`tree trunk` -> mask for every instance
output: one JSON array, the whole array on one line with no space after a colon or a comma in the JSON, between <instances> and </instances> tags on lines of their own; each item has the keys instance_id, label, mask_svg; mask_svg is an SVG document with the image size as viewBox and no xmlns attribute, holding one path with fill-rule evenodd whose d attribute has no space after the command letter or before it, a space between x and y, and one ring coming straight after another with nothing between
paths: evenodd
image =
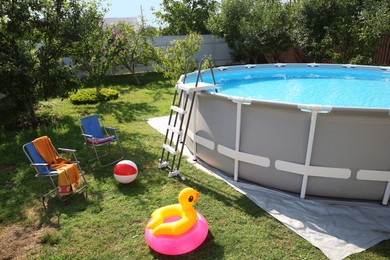
<instances>
[{"instance_id":1,"label":"tree trunk","mask_svg":"<svg viewBox=\"0 0 390 260\"><path fill-rule=\"evenodd\" d=\"M35 111L33 101L31 97L28 97L28 99L26 103L26 108L28 113L29 113L31 121L33 128L37 128L38 126L38 120Z\"/></svg>"},{"instance_id":2,"label":"tree trunk","mask_svg":"<svg viewBox=\"0 0 390 260\"><path fill-rule=\"evenodd\" d=\"M141 85L141 83L138 78L136 74L135 69L133 69L132 72L133 77L135 80L137 84L137 85Z\"/></svg>"},{"instance_id":3,"label":"tree trunk","mask_svg":"<svg viewBox=\"0 0 390 260\"><path fill-rule=\"evenodd\" d=\"M132 73L133 77L136 82L137 85L141 85L141 83L138 78L135 71L135 64L130 65L132 66L125 65L126 68Z\"/></svg>"}]
</instances>

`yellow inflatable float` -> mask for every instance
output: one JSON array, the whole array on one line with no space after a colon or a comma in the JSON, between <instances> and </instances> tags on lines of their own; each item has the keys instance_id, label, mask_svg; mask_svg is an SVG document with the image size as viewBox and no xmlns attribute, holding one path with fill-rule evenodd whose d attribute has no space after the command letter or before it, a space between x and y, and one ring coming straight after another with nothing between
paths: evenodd
<instances>
[{"instance_id":1,"label":"yellow inflatable float","mask_svg":"<svg viewBox=\"0 0 390 260\"><path fill-rule=\"evenodd\" d=\"M178 197L179 204L175 204L159 208L152 213L152 219L147 226L147 228L151 229L153 235L171 235L176 236L184 233L190 229L195 223L197 219L197 213L193 206L199 197L199 193L192 188L184 188L180 193ZM182 217L180 219L173 222L164 223L164 219L176 216Z\"/></svg>"},{"instance_id":2,"label":"yellow inflatable float","mask_svg":"<svg viewBox=\"0 0 390 260\"><path fill-rule=\"evenodd\" d=\"M145 228L145 237L146 241L151 248L160 253L168 255L180 255L192 251L202 244L206 238L208 233L208 224L203 215L196 211L193 206L199 197L199 192L198 192L192 188L185 188L180 193L178 197L179 203L163 207L157 209L151 214L151 218L148 222Z\"/></svg>"}]
</instances>

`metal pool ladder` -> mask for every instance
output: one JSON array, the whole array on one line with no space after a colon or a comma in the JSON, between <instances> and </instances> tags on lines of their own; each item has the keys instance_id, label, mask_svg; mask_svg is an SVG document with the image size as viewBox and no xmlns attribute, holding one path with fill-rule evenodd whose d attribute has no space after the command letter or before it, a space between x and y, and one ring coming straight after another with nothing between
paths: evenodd
<instances>
[{"instance_id":1,"label":"metal pool ladder","mask_svg":"<svg viewBox=\"0 0 390 260\"><path fill-rule=\"evenodd\" d=\"M199 62L191 56L187 61L186 66L185 73L182 81L177 83L175 87L175 91L171 107L170 108L170 114L167 128L164 143L162 146L162 152L161 157L159 160L158 169L168 168L170 171L167 177L172 177L179 176L180 172L180 166L191 115L195 101L196 93L205 90L214 88L217 89L214 75L212 68L212 63L210 59L206 57ZM189 65L193 58L197 67L197 77L195 83L186 83ZM205 61L208 61L213 82L212 84L210 83L203 82L201 67ZM192 103L188 106L189 99ZM173 158L169 158L171 154Z\"/></svg>"}]
</instances>

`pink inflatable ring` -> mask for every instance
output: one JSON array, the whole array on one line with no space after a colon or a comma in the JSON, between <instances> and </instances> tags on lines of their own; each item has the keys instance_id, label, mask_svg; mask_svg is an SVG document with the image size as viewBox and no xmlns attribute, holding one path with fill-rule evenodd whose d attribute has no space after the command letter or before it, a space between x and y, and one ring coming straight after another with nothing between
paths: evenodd
<instances>
[{"instance_id":1,"label":"pink inflatable ring","mask_svg":"<svg viewBox=\"0 0 390 260\"><path fill-rule=\"evenodd\" d=\"M158 235L154 236L151 230L145 227L145 238L149 246L154 250L162 254L169 255L179 255L187 253L194 250L202 244L206 238L208 233L208 224L206 220L203 215L196 211L198 219L196 222L189 230L182 234L177 236L165 235ZM164 222L172 222L181 218L179 217L171 217L164 220ZM150 219L148 223L152 220Z\"/></svg>"}]
</instances>

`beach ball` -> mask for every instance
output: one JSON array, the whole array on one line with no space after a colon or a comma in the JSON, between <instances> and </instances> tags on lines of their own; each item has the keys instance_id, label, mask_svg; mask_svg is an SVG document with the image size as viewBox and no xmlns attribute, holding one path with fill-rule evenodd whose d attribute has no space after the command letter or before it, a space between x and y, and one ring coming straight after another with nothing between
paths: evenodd
<instances>
[{"instance_id":1,"label":"beach ball","mask_svg":"<svg viewBox=\"0 0 390 260\"><path fill-rule=\"evenodd\" d=\"M129 160L122 160L115 165L114 170L114 176L117 181L121 183L126 184L133 182L136 178L138 173L138 171L137 167L135 163Z\"/></svg>"}]
</instances>

